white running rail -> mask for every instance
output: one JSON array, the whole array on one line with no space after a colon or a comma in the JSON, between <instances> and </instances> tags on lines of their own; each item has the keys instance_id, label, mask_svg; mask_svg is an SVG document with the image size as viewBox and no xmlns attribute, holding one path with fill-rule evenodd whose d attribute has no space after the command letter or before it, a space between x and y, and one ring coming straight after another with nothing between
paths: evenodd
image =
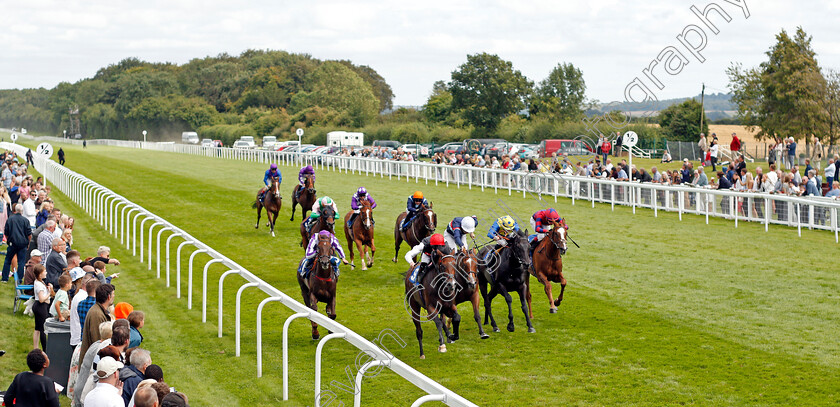
<instances>
[{"instance_id":1,"label":"white running rail","mask_svg":"<svg viewBox=\"0 0 840 407\"><path fill-rule=\"evenodd\" d=\"M418 405L429 400L440 400L449 406L472 407L476 405L424 375L395 357L382 341L388 336L404 348L405 344L396 334L385 331L378 336L378 344L368 340L348 328L324 315L314 311L272 286L238 264L185 231L107 188L50 160L36 154L34 163L37 170L45 177L46 181L56 187L88 213L108 231L136 253L139 241L140 260L142 264L144 252L144 232L148 235L148 269L152 270L152 243L153 229L157 226L162 226L157 235L157 277L161 278L161 233L169 230L170 236L166 239L165 260L167 286L170 286L170 241L174 236L181 239L175 259L177 264L176 273L177 297L180 298L181 277L180 256L182 247L191 246L192 252L187 270L187 284L188 308L192 309L194 269L193 260L198 253L204 253L212 259L205 262L201 277L202 297L202 322L207 322L207 301L208 267L214 263L219 263L229 270L219 277L218 314L218 336L222 338L223 316L223 281L228 276L234 273L244 280L237 293L235 307L235 335L236 357L240 356L240 325L241 297L244 290L251 287L257 287L269 297L259 304L256 315L257 377L262 377L262 311L268 302L280 302L294 313L285 321L283 336L283 400L288 400L288 328L293 319L306 318L335 333L321 338L319 351L329 339L340 338L368 355L369 361L360 367L354 385L354 405L358 407L361 402L361 385L365 370L383 365L429 395L418 399L413 405ZM316 353L316 375L318 379L313 395L317 407L323 399L325 407L335 398L335 392L320 389L321 352ZM13 151L22 157L28 149L19 145L3 142L0 148ZM137 236L138 228L138 218L142 218L139 224L139 240Z\"/></svg>"}]
</instances>

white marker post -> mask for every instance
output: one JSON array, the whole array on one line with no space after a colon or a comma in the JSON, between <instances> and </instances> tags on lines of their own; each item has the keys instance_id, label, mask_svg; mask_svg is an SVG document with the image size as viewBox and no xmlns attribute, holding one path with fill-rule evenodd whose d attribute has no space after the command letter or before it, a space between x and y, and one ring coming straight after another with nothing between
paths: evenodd
<instances>
[{"instance_id":1,"label":"white marker post","mask_svg":"<svg viewBox=\"0 0 840 407\"><path fill-rule=\"evenodd\" d=\"M145 130L142 131L143 139L143 146L145 149L146 141L147 131Z\"/></svg>"},{"instance_id":2,"label":"white marker post","mask_svg":"<svg viewBox=\"0 0 840 407\"><path fill-rule=\"evenodd\" d=\"M53 154L53 147L48 143L40 143L36 149L36 153L42 155L47 159L51 158ZM46 173L43 173L44 181L44 186L48 185L47 184Z\"/></svg>"},{"instance_id":3,"label":"white marker post","mask_svg":"<svg viewBox=\"0 0 840 407\"><path fill-rule=\"evenodd\" d=\"M18 134L16 133L12 133L10 137L11 137L12 142L16 144L16 140L18 139Z\"/></svg>"},{"instance_id":4,"label":"white marker post","mask_svg":"<svg viewBox=\"0 0 840 407\"><path fill-rule=\"evenodd\" d=\"M632 162L632 148L637 144L638 140L638 135L633 131L627 131L623 136L622 145L627 147L628 151L629 161L629 168L628 174L631 184L633 180L633 175L632 171L633 167ZM633 194L632 184L630 190L630 196L632 203L633 212L635 215L635 198Z\"/></svg>"},{"instance_id":5,"label":"white marker post","mask_svg":"<svg viewBox=\"0 0 840 407\"><path fill-rule=\"evenodd\" d=\"M298 137L298 146L297 151L298 149L298 156L300 161L299 164L302 165L302 158L301 154L302 146L302 136L304 135L304 131L301 127L296 130L296 134Z\"/></svg>"}]
</instances>

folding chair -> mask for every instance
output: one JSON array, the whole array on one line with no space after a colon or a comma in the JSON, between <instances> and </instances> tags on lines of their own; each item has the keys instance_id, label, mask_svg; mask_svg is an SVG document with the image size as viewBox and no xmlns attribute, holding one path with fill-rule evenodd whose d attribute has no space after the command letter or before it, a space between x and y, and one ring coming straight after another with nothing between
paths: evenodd
<instances>
[{"instance_id":1,"label":"folding chair","mask_svg":"<svg viewBox=\"0 0 840 407\"><path fill-rule=\"evenodd\" d=\"M15 295L13 309L13 313L17 312L19 305L24 303L33 297L33 295L25 294L24 291L27 290L34 290L34 285L22 285L23 278L22 267L18 267L13 276L15 285Z\"/></svg>"}]
</instances>

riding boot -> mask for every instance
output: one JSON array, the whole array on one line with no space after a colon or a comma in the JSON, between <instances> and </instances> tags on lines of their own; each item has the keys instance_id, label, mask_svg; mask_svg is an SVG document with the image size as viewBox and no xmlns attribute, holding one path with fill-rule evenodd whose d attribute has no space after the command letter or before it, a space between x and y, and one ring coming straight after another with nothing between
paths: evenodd
<instances>
[{"instance_id":1,"label":"riding boot","mask_svg":"<svg viewBox=\"0 0 840 407\"><path fill-rule=\"evenodd\" d=\"M425 264L421 263L413 269L412 273L411 280L415 286L420 285L420 282L425 272Z\"/></svg>"},{"instance_id":2,"label":"riding boot","mask_svg":"<svg viewBox=\"0 0 840 407\"><path fill-rule=\"evenodd\" d=\"M353 213L350 218L347 224L347 226L350 230L351 229L356 217L359 214Z\"/></svg>"},{"instance_id":3,"label":"riding boot","mask_svg":"<svg viewBox=\"0 0 840 407\"><path fill-rule=\"evenodd\" d=\"M339 268L340 262L340 261L337 257L333 256L330 260L331 265L332 265L335 276L335 278L336 282L337 282L340 272Z\"/></svg>"},{"instance_id":4,"label":"riding boot","mask_svg":"<svg viewBox=\"0 0 840 407\"><path fill-rule=\"evenodd\" d=\"M531 258L533 258L533 254L540 241L536 238L535 237L531 243L530 241L530 250L529 254Z\"/></svg>"}]
</instances>

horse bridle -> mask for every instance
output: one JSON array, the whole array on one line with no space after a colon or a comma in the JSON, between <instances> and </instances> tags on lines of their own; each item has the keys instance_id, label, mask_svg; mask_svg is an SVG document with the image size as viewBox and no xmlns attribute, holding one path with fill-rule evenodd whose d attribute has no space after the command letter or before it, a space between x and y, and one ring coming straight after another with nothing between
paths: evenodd
<instances>
[{"instance_id":1,"label":"horse bridle","mask_svg":"<svg viewBox=\"0 0 840 407\"><path fill-rule=\"evenodd\" d=\"M364 220L365 218L361 216L358 218L362 221L362 225L365 230L369 230L372 226L372 209L369 207L365 206L364 205L360 211L360 216L363 212L370 220L371 218L371 226L368 226ZM370 211L370 213L366 213L365 211Z\"/></svg>"},{"instance_id":2,"label":"horse bridle","mask_svg":"<svg viewBox=\"0 0 840 407\"><path fill-rule=\"evenodd\" d=\"M320 264L325 267L330 267L330 261L332 257L331 252L332 252L331 247L327 254L318 254L317 259ZM332 277L326 279L315 275L316 278L323 281L332 281ZM331 269L331 276L333 272ZM328 241L325 238L324 241ZM320 241L319 244L320 247Z\"/></svg>"},{"instance_id":3,"label":"horse bridle","mask_svg":"<svg viewBox=\"0 0 840 407\"><path fill-rule=\"evenodd\" d=\"M561 238L560 242L555 241L554 236L555 234L559 234L559 228L563 227L563 226L559 224L555 224L555 229L551 230L549 234L549 241L554 245L555 249L560 250L564 250L562 246L565 239Z\"/></svg>"},{"instance_id":4,"label":"horse bridle","mask_svg":"<svg viewBox=\"0 0 840 407\"><path fill-rule=\"evenodd\" d=\"M314 194L315 193L314 184L314 180L312 175L306 175L306 180L304 185L307 192ZM309 184L308 186L306 185Z\"/></svg>"},{"instance_id":5,"label":"horse bridle","mask_svg":"<svg viewBox=\"0 0 840 407\"><path fill-rule=\"evenodd\" d=\"M430 214L429 217L429 224L425 224L425 221L424 224L426 230L430 232L434 232L436 228L434 221L431 216L432 215L435 215L431 208L428 208L424 207L423 210L423 215L421 216L425 217L427 212L427 211L431 211L431 215Z\"/></svg>"}]
</instances>

